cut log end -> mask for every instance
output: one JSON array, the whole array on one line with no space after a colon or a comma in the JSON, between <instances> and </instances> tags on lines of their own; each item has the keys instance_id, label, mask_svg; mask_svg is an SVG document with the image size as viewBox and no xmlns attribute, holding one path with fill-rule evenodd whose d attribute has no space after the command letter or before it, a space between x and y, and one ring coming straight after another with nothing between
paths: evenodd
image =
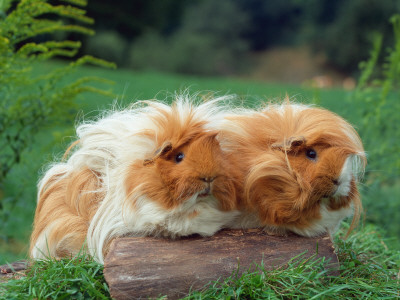
<instances>
[{"instance_id":1,"label":"cut log end","mask_svg":"<svg viewBox=\"0 0 400 300\"><path fill-rule=\"evenodd\" d=\"M169 300L186 296L190 290L196 290L202 288L210 282L229 277L234 273L239 275L247 271L257 271L257 266L263 265L264 269L269 270L285 265L293 258L304 253L303 259L313 256L317 258L325 257L329 262L326 266L330 269L330 274L337 275L339 267L338 261L331 238L327 235L313 238L309 238L292 235L285 237L270 236L259 229L249 229L245 230L224 230L211 237L192 236L174 240L150 237L127 237L115 239L112 243L108 254L105 259L104 274L110 289L111 296L116 299L149 298L167 295Z\"/></svg>"},{"instance_id":2,"label":"cut log end","mask_svg":"<svg viewBox=\"0 0 400 300\"><path fill-rule=\"evenodd\" d=\"M19 276L23 276L25 272L29 265L29 262L26 260L23 260L3 265L0 266L0 282L5 281L6 281L11 278L18 278Z\"/></svg>"}]
</instances>

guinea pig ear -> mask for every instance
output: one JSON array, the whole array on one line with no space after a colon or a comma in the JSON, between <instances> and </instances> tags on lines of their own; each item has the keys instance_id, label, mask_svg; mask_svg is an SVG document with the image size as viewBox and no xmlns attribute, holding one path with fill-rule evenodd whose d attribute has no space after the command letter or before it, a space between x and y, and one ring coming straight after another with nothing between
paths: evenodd
<instances>
[{"instance_id":1,"label":"guinea pig ear","mask_svg":"<svg viewBox=\"0 0 400 300\"><path fill-rule=\"evenodd\" d=\"M218 134L220 133L216 132L210 132L206 135L205 139L210 141L219 143L218 138Z\"/></svg>"},{"instance_id":2,"label":"guinea pig ear","mask_svg":"<svg viewBox=\"0 0 400 300\"><path fill-rule=\"evenodd\" d=\"M172 148L172 143L168 141L165 141L162 146L155 151L152 158L145 159L143 163L144 166L152 165L158 158L164 156L170 152L172 151L173 147Z\"/></svg>"},{"instance_id":3,"label":"guinea pig ear","mask_svg":"<svg viewBox=\"0 0 400 300\"><path fill-rule=\"evenodd\" d=\"M284 151L284 152L295 151L301 147L305 144L306 144L306 140L305 137L301 136L296 136L298 137L291 137L288 139L284 139L283 142L279 142L272 144L271 148L272 147L274 149L278 149Z\"/></svg>"}]
</instances>

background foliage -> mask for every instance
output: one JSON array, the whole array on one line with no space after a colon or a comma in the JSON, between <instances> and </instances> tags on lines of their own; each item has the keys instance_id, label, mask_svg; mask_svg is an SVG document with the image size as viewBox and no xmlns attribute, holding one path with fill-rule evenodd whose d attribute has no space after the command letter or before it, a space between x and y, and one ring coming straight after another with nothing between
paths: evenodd
<instances>
[{"instance_id":1,"label":"background foliage","mask_svg":"<svg viewBox=\"0 0 400 300\"><path fill-rule=\"evenodd\" d=\"M14 165L21 162L21 156L31 147L37 132L53 126L62 124L71 120L76 112L74 102L76 96L84 92L106 93L104 91L88 84L94 81L107 82L97 77L82 77L68 81L64 81L67 75L75 71L78 66L88 63L109 67L114 65L90 56L84 56L66 66L45 73L40 71L42 63L56 56L72 57L78 52L81 42L67 40L61 41L50 40L43 35L56 32L74 32L84 34L94 34L93 30L80 25L68 24L65 17L83 23L90 24L94 21L85 15L85 10L72 5L52 5L44 0L23 0L13 5L15 1L0 1L0 11L3 16L0 20L0 227L3 227L14 206L18 200L19 193L3 197L4 181ZM70 0L66 3L84 6L87 2L80 0ZM0 239L7 239L7 235L0 234ZM49 16L59 16L55 20Z\"/></svg>"},{"instance_id":2,"label":"background foliage","mask_svg":"<svg viewBox=\"0 0 400 300\"><path fill-rule=\"evenodd\" d=\"M400 245L400 229L399 225L400 215L400 126L399 118L400 106L400 95L399 91L400 83L400 15L395 15L389 20L393 27L393 44L384 50L382 45L383 35L376 35L370 55L370 59L359 64L362 71L357 88L351 98L359 108L360 132L369 157L366 175L366 189L364 193L364 199L367 203L367 215L370 221L381 226L398 239L398 245ZM377 64L381 56L383 64Z\"/></svg>"},{"instance_id":3,"label":"background foliage","mask_svg":"<svg viewBox=\"0 0 400 300\"><path fill-rule=\"evenodd\" d=\"M156 31L144 32L133 44L129 53L131 67L142 69L153 69L181 73L193 73L205 75L237 73L244 68L248 49L248 44L242 35L246 29L248 22L247 16L232 1L219 1L207 0L188 6L182 19L180 27L167 37Z\"/></svg>"},{"instance_id":4,"label":"background foliage","mask_svg":"<svg viewBox=\"0 0 400 300\"><path fill-rule=\"evenodd\" d=\"M103 47L91 48L91 36L84 40L85 49L91 53L111 60L116 47L125 54L115 60L122 67L148 68L172 71L183 71L187 73L226 74L237 74L244 71L236 62L253 63L245 57L252 53L259 53L280 45L290 46L307 45L317 54L323 54L326 58L326 65L348 74L358 75L358 62L368 58L371 40L374 33L378 32L384 35L384 47L392 43L391 26L387 21L393 14L400 11L400 2L396 0L339 0L335 1L325 0L290 0L286 1L274 0L235 0L223 1L201 0L192 1L186 0L155 0L151 1L139 0L118 0L118 7L108 0L97 0L89 3L88 14L96 19L95 27L99 34L104 31L114 34L121 43L111 44L104 40ZM225 66L205 69L204 64L191 62L187 50L191 51L193 57L202 61L207 60L211 63L222 58ZM153 45L147 57L145 49L147 45ZM230 68L225 67L229 62Z\"/></svg>"}]
</instances>

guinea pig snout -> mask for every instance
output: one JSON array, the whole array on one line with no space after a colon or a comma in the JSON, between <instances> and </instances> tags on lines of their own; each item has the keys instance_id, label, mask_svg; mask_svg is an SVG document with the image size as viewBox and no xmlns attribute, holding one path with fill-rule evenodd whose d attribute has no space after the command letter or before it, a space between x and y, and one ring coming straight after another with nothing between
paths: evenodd
<instances>
[{"instance_id":1,"label":"guinea pig snout","mask_svg":"<svg viewBox=\"0 0 400 300\"><path fill-rule=\"evenodd\" d=\"M339 189L341 183L339 178L331 178L331 184L328 185L331 187L330 192L325 195L327 197L335 196Z\"/></svg>"},{"instance_id":2,"label":"guinea pig snout","mask_svg":"<svg viewBox=\"0 0 400 300\"><path fill-rule=\"evenodd\" d=\"M351 187L351 183L352 182L348 181L341 182L339 180L337 185L335 185L335 189L332 196L335 197L346 196L349 194Z\"/></svg>"},{"instance_id":3,"label":"guinea pig snout","mask_svg":"<svg viewBox=\"0 0 400 300\"><path fill-rule=\"evenodd\" d=\"M213 180L214 182L215 177L200 177L199 179L203 182L205 183L205 188L199 192L199 196L201 197L205 197L210 195L211 193L211 187Z\"/></svg>"},{"instance_id":4,"label":"guinea pig snout","mask_svg":"<svg viewBox=\"0 0 400 300\"><path fill-rule=\"evenodd\" d=\"M203 176L199 178L200 180L204 182L209 183L213 182L215 179L215 177L206 177L204 176L203 178Z\"/></svg>"},{"instance_id":5,"label":"guinea pig snout","mask_svg":"<svg viewBox=\"0 0 400 300\"><path fill-rule=\"evenodd\" d=\"M205 197L210 195L211 193L211 187L209 183L205 188L206 189L201 190L198 195L200 197Z\"/></svg>"}]
</instances>

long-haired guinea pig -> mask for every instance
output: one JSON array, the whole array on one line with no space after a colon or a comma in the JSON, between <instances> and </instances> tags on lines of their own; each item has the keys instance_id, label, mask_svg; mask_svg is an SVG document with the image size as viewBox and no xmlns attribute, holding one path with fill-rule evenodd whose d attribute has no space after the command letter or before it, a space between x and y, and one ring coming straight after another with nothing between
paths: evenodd
<instances>
[{"instance_id":1,"label":"long-haired guinea pig","mask_svg":"<svg viewBox=\"0 0 400 300\"><path fill-rule=\"evenodd\" d=\"M240 177L231 167L216 137L218 133L211 129L213 123L221 120L222 111L219 107L218 99L197 105L193 104L193 100L183 94L170 106L154 101L143 102L127 110L113 113L94 122L81 125L77 128L79 142L66 162L53 164L39 184L39 194L32 235L30 253L33 258L40 258L48 256L61 257L77 253L86 240L89 253L98 261L102 262L110 242L114 237L130 235L142 236L146 235L172 237L176 237L197 234L206 236L211 235L234 219L239 213L235 209L237 194L240 189L237 181Z\"/></svg>"},{"instance_id":2,"label":"long-haired guinea pig","mask_svg":"<svg viewBox=\"0 0 400 300\"><path fill-rule=\"evenodd\" d=\"M358 135L351 125L337 115L327 110L304 105L290 103L288 99L283 105L270 105L259 111L246 111L226 118L220 132L221 146L233 155L240 157L241 168L245 174L243 203L241 203L243 213L239 219L233 223L231 227L252 227L265 226L267 233L284 236L288 230L305 236L316 236L327 232L332 233L336 230L341 220L353 214L352 229L358 221L362 208L356 184L365 167L366 159L362 143Z\"/></svg>"}]
</instances>

